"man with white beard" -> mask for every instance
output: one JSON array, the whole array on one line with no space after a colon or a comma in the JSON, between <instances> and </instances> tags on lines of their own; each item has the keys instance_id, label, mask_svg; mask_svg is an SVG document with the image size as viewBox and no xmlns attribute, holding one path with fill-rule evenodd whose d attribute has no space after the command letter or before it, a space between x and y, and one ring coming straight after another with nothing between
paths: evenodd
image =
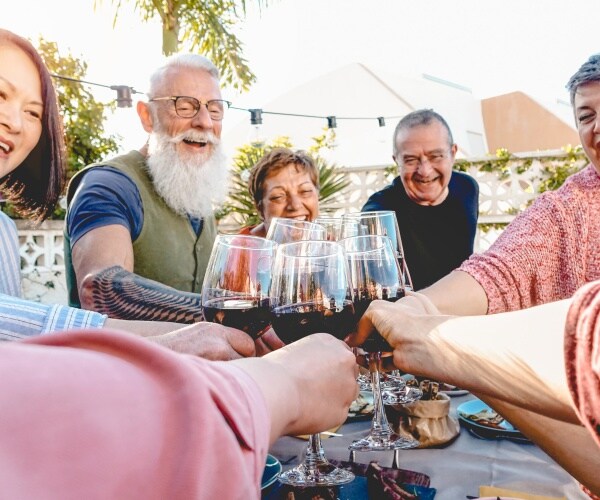
<instances>
[{"instance_id":1,"label":"man with white beard","mask_svg":"<svg viewBox=\"0 0 600 500\"><path fill-rule=\"evenodd\" d=\"M179 54L171 58L151 75L147 102L138 102L137 110L142 125L149 135L148 141L142 148L97 164L90 165L73 177L67 190L68 212L65 227L65 260L71 305L102 312L113 318L155 320L189 323L201 320L200 292L205 270L217 231L212 208L225 200L228 184L226 158L220 143L223 115L230 104L221 97L218 70L207 58L193 54Z\"/></svg>"}]
</instances>

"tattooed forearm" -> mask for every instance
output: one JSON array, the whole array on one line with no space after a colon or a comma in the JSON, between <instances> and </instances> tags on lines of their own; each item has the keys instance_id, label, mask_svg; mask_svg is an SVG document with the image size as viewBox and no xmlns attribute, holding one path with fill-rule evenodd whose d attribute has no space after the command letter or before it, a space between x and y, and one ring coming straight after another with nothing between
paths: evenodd
<instances>
[{"instance_id":1,"label":"tattooed forearm","mask_svg":"<svg viewBox=\"0 0 600 500\"><path fill-rule=\"evenodd\" d=\"M115 266L106 269L95 275L89 283L89 289L85 291L87 296L91 297L93 310L106 314L112 318L135 320L155 320L185 323L194 323L203 319L200 304L200 295L181 291L132 273L119 266Z\"/></svg>"}]
</instances>

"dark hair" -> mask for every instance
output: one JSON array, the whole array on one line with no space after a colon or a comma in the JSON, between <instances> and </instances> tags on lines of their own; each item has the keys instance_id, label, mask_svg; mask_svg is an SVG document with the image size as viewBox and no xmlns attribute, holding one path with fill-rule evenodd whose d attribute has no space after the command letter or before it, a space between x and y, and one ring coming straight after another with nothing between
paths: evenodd
<instances>
[{"instance_id":1,"label":"dark hair","mask_svg":"<svg viewBox=\"0 0 600 500\"><path fill-rule=\"evenodd\" d=\"M17 168L0 180L0 187L19 213L40 222L51 215L62 192L65 179L65 151L63 131L59 114L57 98L50 74L41 57L31 43L23 38L7 30L0 29L0 45L13 45L20 49L28 56L35 66L40 77L43 103L42 128L40 139L35 147L23 162Z\"/></svg>"},{"instance_id":2,"label":"dark hair","mask_svg":"<svg viewBox=\"0 0 600 500\"><path fill-rule=\"evenodd\" d=\"M276 173L291 164L295 165L297 171L304 171L309 173L312 182L319 190L319 175L318 170L314 161L306 152L300 150L296 151L280 147L273 149L262 157L254 166L251 170L248 184L248 188L256 206L260 207L264 194L264 183L267 177Z\"/></svg>"},{"instance_id":3,"label":"dark hair","mask_svg":"<svg viewBox=\"0 0 600 500\"><path fill-rule=\"evenodd\" d=\"M590 82L600 81L600 53L592 55L573 75L569 80L566 87L570 94L570 100L572 105L574 105L574 98L580 86Z\"/></svg>"},{"instance_id":4,"label":"dark hair","mask_svg":"<svg viewBox=\"0 0 600 500\"><path fill-rule=\"evenodd\" d=\"M443 125L447 132L450 147L454 144L453 137L449 126L443 117L439 114L431 109L421 109L412 112L406 115L400 120L395 129L393 136L393 152L394 156L398 154L396 142L397 137L401 130L410 129L419 126L427 125L434 121L436 121Z\"/></svg>"}]
</instances>

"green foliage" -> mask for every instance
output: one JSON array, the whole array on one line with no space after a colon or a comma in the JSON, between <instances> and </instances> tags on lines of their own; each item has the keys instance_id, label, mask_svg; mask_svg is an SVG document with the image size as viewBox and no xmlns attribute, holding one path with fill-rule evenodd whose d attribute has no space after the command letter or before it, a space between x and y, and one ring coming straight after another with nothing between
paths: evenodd
<instances>
[{"instance_id":1,"label":"green foliage","mask_svg":"<svg viewBox=\"0 0 600 500\"><path fill-rule=\"evenodd\" d=\"M544 164L544 171L547 176L542 181L539 188L540 193L551 190L555 190L559 188L569 176L578 171L581 167L581 162L585 157L583 149L580 145L574 148L570 146L563 148L567 156L559 162L546 161Z\"/></svg>"},{"instance_id":2,"label":"green foliage","mask_svg":"<svg viewBox=\"0 0 600 500\"><path fill-rule=\"evenodd\" d=\"M102 159L118 150L118 136L105 137L104 122L107 117L107 110L114 110L115 102L108 104L97 101L85 85L80 83L55 77L54 83L58 96L60 110L63 121L68 157L68 178L88 164ZM43 58L51 73L70 77L76 80L85 79L88 64L70 55L60 55L57 44L40 38L38 44L38 50Z\"/></svg>"},{"instance_id":3,"label":"green foliage","mask_svg":"<svg viewBox=\"0 0 600 500\"><path fill-rule=\"evenodd\" d=\"M111 154L118 151L119 136L105 136L104 124L107 110L114 109L114 103L108 104L98 102L83 84L55 77L54 84L57 92L60 112L63 122L65 139L67 150L67 178L71 176L86 165L100 160ZM87 70L87 63L76 58L70 54L66 55L61 55L56 43L47 41L40 37L37 46L38 51L45 62L51 74L67 76L76 80L84 80ZM60 219L64 218L64 209L57 207L52 218ZM17 218L16 214L9 203L3 209L10 217Z\"/></svg>"},{"instance_id":4,"label":"green foliage","mask_svg":"<svg viewBox=\"0 0 600 500\"><path fill-rule=\"evenodd\" d=\"M581 146L572 147L568 146L563 148L565 155L539 157L544 175L540 179L538 193L557 189L563 184L567 177L578 171L587 163L585 155ZM504 180L511 176L513 166L515 174L523 174L531 168L534 158L530 157L522 159L514 156L507 149L503 148L496 151L495 157L483 160L472 161L464 159L457 159L453 168L462 172L475 171L492 172L497 173L499 179Z\"/></svg>"},{"instance_id":5,"label":"green foliage","mask_svg":"<svg viewBox=\"0 0 600 500\"><path fill-rule=\"evenodd\" d=\"M224 84L230 84L236 89L247 90L256 79L242 55L242 44L232 32L234 26L246 13L246 0L207 0L203 1L191 0L132 0L136 11L140 13L142 20L146 22L157 17L161 19L163 42L162 51L166 56L183 49L201 53L213 61L219 70ZM123 0L111 0L111 4L115 7L115 12L113 25L117 23L119 9ZM267 5L267 0L257 0L258 6ZM95 0L94 6L101 4L102 0Z\"/></svg>"},{"instance_id":6,"label":"green foliage","mask_svg":"<svg viewBox=\"0 0 600 500\"><path fill-rule=\"evenodd\" d=\"M238 152L234 159L232 174L232 188L230 192L228 201L216 215L218 220L230 215L240 226L248 226L258 224L260 220L247 186L249 171L264 155L276 147L284 147L294 149L288 137L280 137L267 144L247 144L238 148ZM322 150L331 148L336 135L333 130L327 130L324 134L313 138L313 143L307 152L314 158L319 171L319 182L320 186L319 199L321 211L325 210L328 203L332 202L336 194L349 187L349 181L337 171L336 165L330 165L321 155Z\"/></svg>"}]
</instances>

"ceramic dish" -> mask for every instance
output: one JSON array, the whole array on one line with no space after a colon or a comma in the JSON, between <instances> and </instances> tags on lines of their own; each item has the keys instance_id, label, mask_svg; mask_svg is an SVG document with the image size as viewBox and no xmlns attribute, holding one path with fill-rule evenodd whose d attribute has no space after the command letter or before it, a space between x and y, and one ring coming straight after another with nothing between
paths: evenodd
<instances>
[{"instance_id":1,"label":"ceramic dish","mask_svg":"<svg viewBox=\"0 0 600 500\"><path fill-rule=\"evenodd\" d=\"M439 392L445 393L447 395L451 397L453 397L465 395L469 393L469 391L464 389L461 389L455 386L449 384L441 383L440 386Z\"/></svg>"},{"instance_id":2,"label":"ceramic dish","mask_svg":"<svg viewBox=\"0 0 600 500\"><path fill-rule=\"evenodd\" d=\"M492 409L482 401L478 399L474 399L461 404L457 408L457 412L460 424L466 428L476 437L483 439L510 439L519 442L531 442L522 434L508 421L499 417L496 425L487 424L484 422L473 420L470 416L481 414L485 415L489 413L490 417L497 415Z\"/></svg>"},{"instance_id":3,"label":"ceramic dish","mask_svg":"<svg viewBox=\"0 0 600 500\"><path fill-rule=\"evenodd\" d=\"M270 486L277 481L277 479L282 470L282 465L278 459L272 455L268 454L267 457L264 471L263 472L261 483L261 489L265 490L264 489Z\"/></svg>"}]
</instances>

